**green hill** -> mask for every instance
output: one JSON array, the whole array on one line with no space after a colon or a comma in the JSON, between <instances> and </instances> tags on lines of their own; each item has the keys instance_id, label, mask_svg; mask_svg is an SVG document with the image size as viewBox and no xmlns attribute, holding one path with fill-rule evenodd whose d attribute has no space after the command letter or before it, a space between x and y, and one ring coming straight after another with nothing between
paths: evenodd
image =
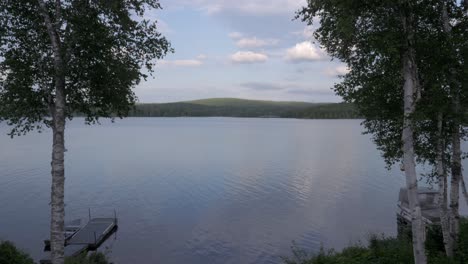
<instances>
[{"instance_id":1,"label":"green hill","mask_svg":"<svg viewBox=\"0 0 468 264\"><path fill-rule=\"evenodd\" d=\"M222 116L229 117L273 117L296 118L358 118L357 114L352 105L340 103L315 103L287 101L273 101L251 100L232 98L213 98L207 99L169 103L137 104L134 110L128 115L142 117L179 117L183 116L204 117Z\"/></svg>"},{"instance_id":2,"label":"green hill","mask_svg":"<svg viewBox=\"0 0 468 264\"><path fill-rule=\"evenodd\" d=\"M204 99L189 101L184 102L193 104L211 106L230 106L249 107L268 106L289 107L293 107L304 108L312 106L317 105L316 103L303 102L289 101L274 101L258 100L254 100L234 98L212 98L208 99Z\"/></svg>"},{"instance_id":3,"label":"green hill","mask_svg":"<svg viewBox=\"0 0 468 264\"><path fill-rule=\"evenodd\" d=\"M313 119L355 119L362 118L353 104L345 103L330 103L326 104L320 104L297 111L292 111L282 117Z\"/></svg>"}]
</instances>

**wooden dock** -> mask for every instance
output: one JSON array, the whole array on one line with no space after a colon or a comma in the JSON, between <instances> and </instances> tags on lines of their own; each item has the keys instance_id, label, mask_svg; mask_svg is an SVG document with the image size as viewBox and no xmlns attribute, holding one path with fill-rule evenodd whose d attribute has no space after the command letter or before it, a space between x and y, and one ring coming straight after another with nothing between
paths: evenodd
<instances>
[{"instance_id":1,"label":"wooden dock","mask_svg":"<svg viewBox=\"0 0 468 264\"><path fill-rule=\"evenodd\" d=\"M72 236L68 242L68 245L87 245L89 250L94 250L99 247L112 232L117 226L117 218L93 218L81 229L73 236Z\"/></svg>"},{"instance_id":2,"label":"wooden dock","mask_svg":"<svg viewBox=\"0 0 468 264\"><path fill-rule=\"evenodd\" d=\"M88 251L96 250L103 243L116 231L118 227L117 222L117 217L113 218L96 218L90 219L88 223L83 227L76 231L71 237L66 240L65 249L65 257L72 257ZM50 257L40 260L40 264L50 264Z\"/></svg>"},{"instance_id":3,"label":"wooden dock","mask_svg":"<svg viewBox=\"0 0 468 264\"><path fill-rule=\"evenodd\" d=\"M440 223L440 210L437 203L438 202L439 194L438 190L426 188L418 188L418 197L421 209L422 216L424 223L428 225ZM404 219L411 223L411 212L409 208L409 204L407 192L406 188L400 189L398 206L398 210L397 214Z\"/></svg>"},{"instance_id":4,"label":"wooden dock","mask_svg":"<svg viewBox=\"0 0 468 264\"><path fill-rule=\"evenodd\" d=\"M423 221L426 226L436 225L440 225L440 210L437 203L438 202L439 194L438 190L431 189L427 188L418 188L418 197L421 208L422 218ZM397 216L397 220L398 236L402 237L400 236L411 238L411 226L412 220L411 211L409 208L409 204L407 192L406 188L400 189L398 205Z\"/></svg>"}]
</instances>

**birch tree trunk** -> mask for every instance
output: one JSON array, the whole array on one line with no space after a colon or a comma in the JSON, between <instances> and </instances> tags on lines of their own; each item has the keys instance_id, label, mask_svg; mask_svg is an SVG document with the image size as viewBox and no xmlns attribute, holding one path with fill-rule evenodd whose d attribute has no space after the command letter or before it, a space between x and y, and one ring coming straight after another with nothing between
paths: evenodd
<instances>
[{"instance_id":1,"label":"birch tree trunk","mask_svg":"<svg viewBox=\"0 0 468 264\"><path fill-rule=\"evenodd\" d=\"M464 180L464 176L462 175L460 180L461 184L462 192L465 199L465 201L467 204L468 206L468 193L466 185Z\"/></svg>"},{"instance_id":2,"label":"birch tree trunk","mask_svg":"<svg viewBox=\"0 0 468 264\"><path fill-rule=\"evenodd\" d=\"M452 257L453 255L453 240L451 239L449 219L448 211L447 186L447 176L445 167L444 162L444 153L445 145L442 133L443 121L443 116L442 112L439 112L438 117L438 132L437 155L437 161L436 166L438 178L439 188L439 198L438 202L440 210L441 227L442 231L444 247L446 252L447 256Z\"/></svg>"},{"instance_id":3,"label":"birch tree trunk","mask_svg":"<svg viewBox=\"0 0 468 264\"><path fill-rule=\"evenodd\" d=\"M427 264L427 259L425 252L425 227L422 218L421 209L418 197L418 186L414 156L414 136L412 115L415 111L416 97L418 93L418 85L417 66L415 62L414 37L413 20L413 16L410 12L406 12L402 17L402 23L406 34L405 45L406 48L402 57L404 86L404 119L402 135L403 147L403 162L405 171L407 192L408 192L408 199L412 217L412 238L414 258L416 264Z\"/></svg>"},{"instance_id":4,"label":"birch tree trunk","mask_svg":"<svg viewBox=\"0 0 468 264\"><path fill-rule=\"evenodd\" d=\"M53 130L52 166L51 206L51 225L50 229L51 253L51 259L53 264L64 264L64 246L65 242L64 237L64 217L65 213L64 209L64 184L65 180L64 173L64 140L65 120L64 109L60 111L60 106L59 99L56 99L56 112Z\"/></svg>"},{"instance_id":5,"label":"birch tree trunk","mask_svg":"<svg viewBox=\"0 0 468 264\"><path fill-rule=\"evenodd\" d=\"M453 241L455 251L457 248L457 244L459 232L459 224L460 220L459 211L459 198L460 188L461 168L461 158L460 139L459 124L456 117L453 125L452 138L452 175L451 179L450 200L450 230L451 238ZM454 108L457 108L457 101L459 105L459 97L455 95L454 104L455 104Z\"/></svg>"},{"instance_id":6,"label":"birch tree trunk","mask_svg":"<svg viewBox=\"0 0 468 264\"><path fill-rule=\"evenodd\" d=\"M57 20L53 23L46 7L42 0L38 0L39 5L50 40L52 46L54 57L54 71L55 69L54 81L55 95L54 102L50 102L51 109L53 137L51 171L52 178L51 193L51 215L50 232L51 258L52 264L64 264L64 246L65 242L64 233L64 217L65 213L64 198L64 188L65 176L64 163L65 143L64 138L66 114L65 76L64 62L62 56L60 39L57 32L59 21L61 0L55 1L55 17Z\"/></svg>"},{"instance_id":7,"label":"birch tree trunk","mask_svg":"<svg viewBox=\"0 0 468 264\"><path fill-rule=\"evenodd\" d=\"M451 169L452 177L451 175L450 202L450 231L451 241L453 244L453 250L457 250L457 244L459 232L459 200L461 172L462 171L461 162L460 135L460 124L459 120L460 108L460 83L457 79L455 70L452 66L449 70L449 79L452 101L453 110L455 117L452 126L452 160ZM448 15L447 4L445 3L443 7L442 13L443 29L449 41L451 41L452 29ZM453 50L454 54L457 51Z\"/></svg>"}]
</instances>

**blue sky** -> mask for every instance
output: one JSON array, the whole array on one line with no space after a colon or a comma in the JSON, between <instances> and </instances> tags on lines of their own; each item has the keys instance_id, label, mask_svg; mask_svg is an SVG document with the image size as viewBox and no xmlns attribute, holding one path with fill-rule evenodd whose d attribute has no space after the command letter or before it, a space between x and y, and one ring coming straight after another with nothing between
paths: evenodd
<instances>
[{"instance_id":1,"label":"blue sky","mask_svg":"<svg viewBox=\"0 0 468 264\"><path fill-rule=\"evenodd\" d=\"M158 63L154 79L150 78L136 87L135 91L141 102L168 102L216 97L231 97L251 99L308 101L315 102L338 102L342 100L331 91L333 84L339 81L337 76L347 71L344 65L336 61L332 61L314 41L311 35L312 29L299 21L293 21L295 11L306 3L302 0L160 0L164 10L149 11L148 17L159 21L160 30L171 42L175 52Z\"/></svg>"}]
</instances>

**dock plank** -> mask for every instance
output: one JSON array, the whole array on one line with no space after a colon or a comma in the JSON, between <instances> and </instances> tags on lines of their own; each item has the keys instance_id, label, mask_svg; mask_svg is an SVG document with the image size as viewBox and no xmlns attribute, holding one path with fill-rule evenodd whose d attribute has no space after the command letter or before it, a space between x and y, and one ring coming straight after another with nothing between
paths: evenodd
<instances>
[{"instance_id":1,"label":"dock plank","mask_svg":"<svg viewBox=\"0 0 468 264\"><path fill-rule=\"evenodd\" d=\"M117 222L117 218L93 218L82 228L77 231L72 237L67 240L65 247L65 256L76 256L84 252L91 250L95 250L108 238L116 231L118 227ZM50 264L50 252L44 258L40 260L40 264ZM73 222L74 226L70 225L73 229L78 228L78 222Z\"/></svg>"},{"instance_id":2,"label":"dock plank","mask_svg":"<svg viewBox=\"0 0 468 264\"><path fill-rule=\"evenodd\" d=\"M90 245L95 245L99 244L104 237L116 226L116 219L112 218L93 218L69 240L68 244L71 245L85 244Z\"/></svg>"}]
</instances>

